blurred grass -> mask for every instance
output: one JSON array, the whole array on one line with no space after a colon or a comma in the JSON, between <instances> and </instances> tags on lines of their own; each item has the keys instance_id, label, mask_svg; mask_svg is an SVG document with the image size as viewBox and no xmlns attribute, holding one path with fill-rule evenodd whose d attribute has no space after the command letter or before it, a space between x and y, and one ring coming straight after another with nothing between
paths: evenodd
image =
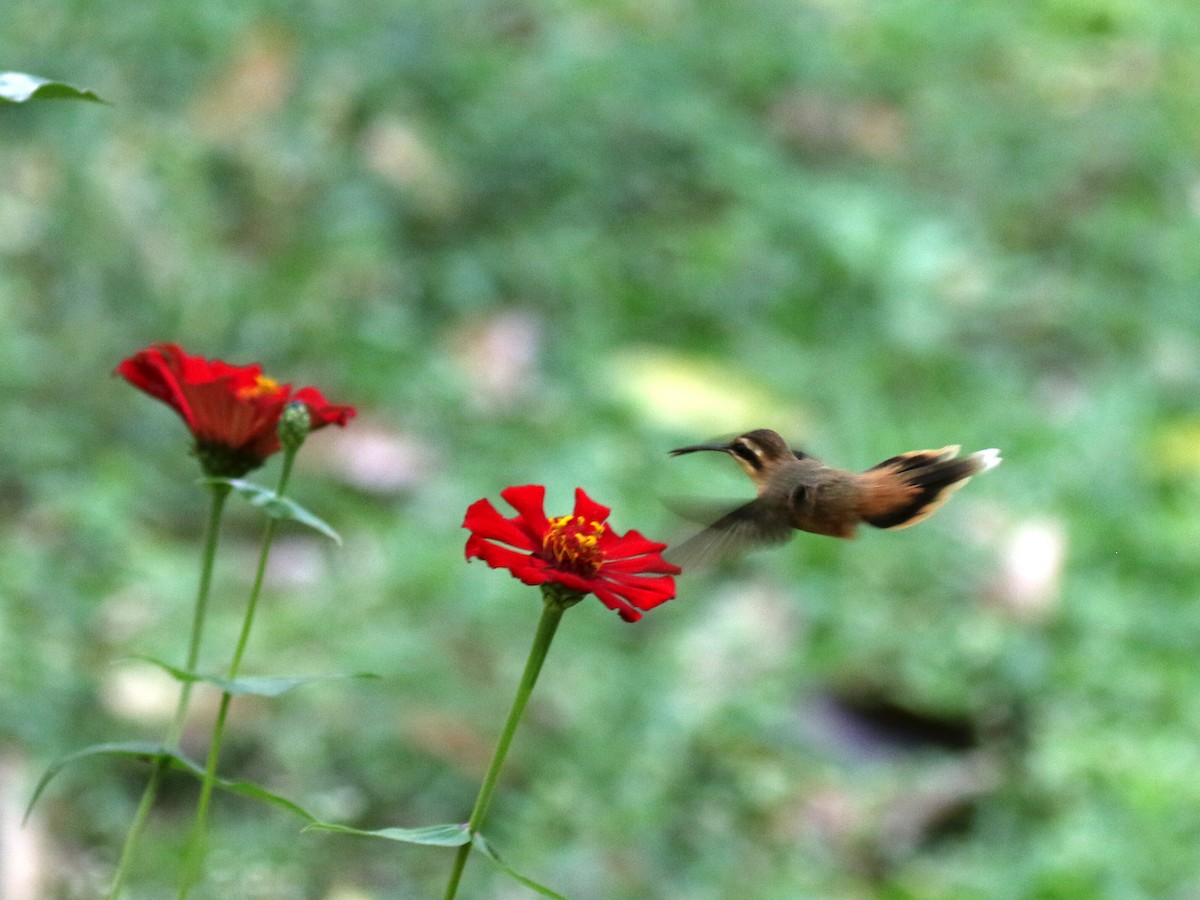
<instances>
[{"instance_id":1,"label":"blurred grass","mask_svg":"<svg viewBox=\"0 0 1200 900\"><path fill-rule=\"evenodd\" d=\"M743 496L747 487L727 459L666 460L669 447L751 427L774 427L832 463L862 468L906 448L1001 446L1007 461L918 529L842 543L806 536L726 570L682 578L679 599L629 627L592 602L567 618L516 744L488 831L511 864L574 898L1166 896L1195 893L1198 638L1200 233L1196 214L1200 13L1183 0L1000 2L567 2L90 4L11 1L0 28L7 66L96 89L113 107L47 104L0 110L0 382L7 398L0 468L0 747L29 781L52 757L91 741L158 737L162 722L114 695L126 654L182 655L204 504L178 421L107 374L121 357L157 339L314 385L363 413L344 434L314 436L295 493L347 538L340 550L297 537L282 560L247 661L254 672L376 670L384 682L323 685L238 709L227 769L359 826L416 825L465 818L533 631L536 596L501 574L461 562L461 511L508 484L544 482L557 509L577 484L613 507L616 527L677 535L660 495ZM227 798L218 804L210 896L347 898L437 895L449 854L306 833L279 812ZM140 789L142 772L96 766L65 774L35 819L46 897L91 897L106 877ZM972 752L898 746L845 728L846 699L862 695L978 732ZM221 667L238 622L259 525L245 510L229 522L206 664ZM169 887L195 786L180 781L166 795L140 867L137 896L158 897ZM1013 540L1032 524L1039 553L1065 541L1065 567L1026 597ZM473 896L526 896L475 860L465 889ZM201 742L209 718L200 706L191 740Z\"/></svg>"}]
</instances>

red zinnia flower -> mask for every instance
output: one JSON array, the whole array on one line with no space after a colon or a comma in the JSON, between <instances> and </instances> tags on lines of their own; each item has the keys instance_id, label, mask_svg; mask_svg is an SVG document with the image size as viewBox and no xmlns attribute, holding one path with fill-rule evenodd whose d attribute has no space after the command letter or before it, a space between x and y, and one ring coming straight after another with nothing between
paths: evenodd
<instances>
[{"instance_id":1,"label":"red zinnia flower","mask_svg":"<svg viewBox=\"0 0 1200 900\"><path fill-rule=\"evenodd\" d=\"M466 559L478 557L494 568L506 568L527 585L557 584L580 595L592 593L630 623L641 618L640 610L650 609L676 596L673 576L681 571L660 556L666 545L648 540L634 530L618 536L606 522L611 510L591 500L582 489L577 489L573 514L549 519L544 512L545 487L536 485L505 488L500 494L519 514L505 519L486 498L469 506L463 525L472 532L466 543Z\"/></svg>"},{"instance_id":2,"label":"red zinnia flower","mask_svg":"<svg viewBox=\"0 0 1200 900\"><path fill-rule=\"evenodd\" d=\"M278 383L262 374L260 365L237 366L186 354L178 345L158 343L121 362L115 371L131 384L172 407L183 418L195 440L195 452L205 472L215 477L238 477L257 467L281 447L276 431L283 408L291 401L303 401L311 417L311 431L332 424L345 425L356 413L354 407L331 405L316 388L306 387L294 392L290 385Z\"/></svg>"}]
</instances>

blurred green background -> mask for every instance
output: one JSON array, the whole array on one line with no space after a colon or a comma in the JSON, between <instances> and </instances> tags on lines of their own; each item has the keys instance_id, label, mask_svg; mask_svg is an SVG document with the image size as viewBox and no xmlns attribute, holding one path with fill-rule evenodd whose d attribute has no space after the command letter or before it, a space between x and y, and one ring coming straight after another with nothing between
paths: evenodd
<instances>
[{"instance_id":1,"label":"blurred green background","mask_svg":"<svg viewBox=\"0 0 1200 900\"><path fill-rule=\"evenodd\" d=\"M1200 890L1200 561L1200 218L1200 14L1191 0L740 0L700 5L672 0L116 3L8 0L0 25L3 66L95 88L112 106L59 102L0 107L0 380L4 396L0 465L0 870L12 896L94 897L106 882L147 773L134 764L89 762L61 775L24 831L15 825L37 774L58 755L92 742L160 738L174 700L173 683L127 654L183 659L206 502L177 417L109 374L121 357L164 339L357 404L360 419L312 437L293 494L344 534L340 549L294 527L281 538L246 665L251 674L374 671L381 681L329 683L237 706L222 765L346 824L412 826L465 819L516 683L540 608L537 592L462 556L464 508L510 484L547 484L550 512L567 512L576 485L613 507L614 526L669 540L687 533L659 498L748 496L749 484L728 458L667 458L670 447L766 426L831 463L860 469L908 448L1000 446L1007 461L918 528L840 542L811 535L679 582L679 597L631 626L591 600L566 616L496 796L487 831L511 865L573 898L1036 897L1195 897ZM452 852L314 833L277 809L219 796L206 897L349 899L440 896ZM226 664L250 579L261 521L240 505L227 521L204 667ZM169 896L196 784L169 783L139 861L131 897ZM462 896L532 897L476 857ZM184 748L201 758L214 700L199 691Z\"/></svg>"}]
</instances>

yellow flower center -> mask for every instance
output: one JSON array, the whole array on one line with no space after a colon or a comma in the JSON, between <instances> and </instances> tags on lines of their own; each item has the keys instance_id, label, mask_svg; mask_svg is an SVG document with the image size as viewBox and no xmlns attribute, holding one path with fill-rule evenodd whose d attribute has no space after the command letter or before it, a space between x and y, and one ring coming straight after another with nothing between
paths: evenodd
<instances>
[{"instance_id":1,"label":"yellow flower center","mask_svg":"<svg viewBox=\"0 0 1200 900\"><path fill-rule=\"evenodd\" d=\"M264 375L259 374L256 378L255 384L239 389L237 393L240 400L250 400L261 397L270 396L278 391L279 385L276 381Z\"/></svg>"},{"instance_id":2,"label":"yellow flower center","mask_svg":"<svg viewBox=\"0 0 1200 900\"><path fill-rule=\"evenodd\" d=\"M607 527L604 522L588 521L584 517L568 515L549 519L549 527L543 539L543 551L561 567L585 577L594 575L600 568L604 560L603 553L599 546L599 542Z\"/></svg>"}]
</instances>

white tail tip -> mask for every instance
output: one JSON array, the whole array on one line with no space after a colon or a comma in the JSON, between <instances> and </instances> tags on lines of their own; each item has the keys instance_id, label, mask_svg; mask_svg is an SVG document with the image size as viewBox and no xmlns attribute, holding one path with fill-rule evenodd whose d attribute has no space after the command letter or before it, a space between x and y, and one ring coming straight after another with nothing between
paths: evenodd
<instances>
[{"instance_id":1,"label":"white tail tip","mask_svg":"<svg viewBox=\"0 0 1200 900\"><path fill-rule=\"evenodd\" d=\"M981 466L980 472L985 472L999 465L1002 460L999 449L994 448L978 451L972 455L980 460Z\"/></svg>"}]
</instances>

